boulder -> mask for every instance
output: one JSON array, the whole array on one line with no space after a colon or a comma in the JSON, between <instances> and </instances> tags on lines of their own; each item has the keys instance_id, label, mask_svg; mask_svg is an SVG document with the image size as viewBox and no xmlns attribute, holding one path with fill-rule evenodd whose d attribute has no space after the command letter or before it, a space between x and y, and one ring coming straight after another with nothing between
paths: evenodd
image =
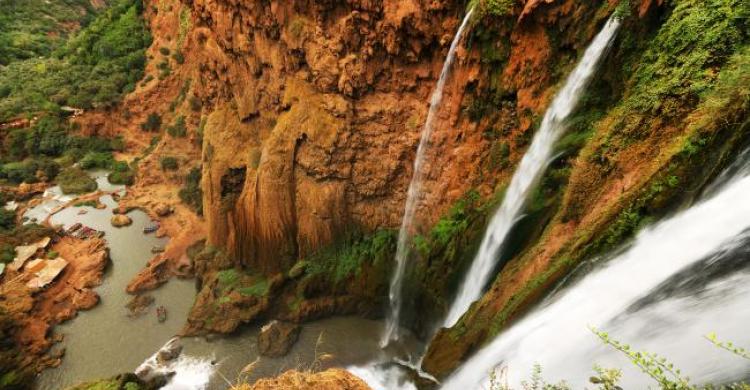
<instances>
[{"instance_id":1,"label":"boulder","mask_svg":"<svg viewBox=\"0 0 750 390\"><path fill-rule=\"evenodd\" d=\"M131 218L126 215L118 214L113 216L111 220L111 224L115 227L123 227L131 225L133 222Z\"/></svg>"},{"instance_id":2,"label":"boulder","mask_svg":"<svg viewBox=\"0 0 750 390\"><path fill-rule=\"evenodd\" d=\"M159 204L154 208L154 212L160 217L165 217L173 213L173 208L166 204L162 203L160 204Z\"/></svg>"},{"instance_id":3,"label":"boulder","mask_svg":"<svg viewBox=\"0 0 750 390\"><path fill-rule=\"evenodd\" d=\"M157 352L156 357L157 362L161 365L163 365L168 362L172 361L178 358L182 351L182 346L178 344L174 344L167 348L163 348Z\"/></svg>"},{"instance_id":4,"label":"boulder","mask_svg":"<svg viewBox=\"0 0 750 390\"><path fill-rule=\"evenodd\" d=\"M296 324L278 321L274 320L263 327L257 341L259 351L263 356L272 357L282 357L286 355L298 339L301 328Z\"/></svg>"}]
</instances>

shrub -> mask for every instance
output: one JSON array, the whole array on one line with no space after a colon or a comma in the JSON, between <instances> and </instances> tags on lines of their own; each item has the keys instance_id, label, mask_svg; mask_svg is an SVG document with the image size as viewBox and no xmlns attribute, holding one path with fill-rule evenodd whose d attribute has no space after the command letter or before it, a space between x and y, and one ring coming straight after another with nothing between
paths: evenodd
<instances>
[{"instance_id":1,"label":"shrub","mask_svg":"<svg viewBox=\"0 0 750 390\"><path fill-rule=\"evenodd\" d=\"M194 211L199 215L202 215L203 211L203 194L200 185L202 177L202 171L200 167L192 169L186 177L185 186L180 190L178 194L183 203L187 204Z\"/></svg>"},{"instance_id":2,"label":"shrub","mask_svg":"<svg viewBox=\"0 0 750 390\"><path fill-rule=\"evenodd\" d=\"M178 116L175 121L173 125L167 128L167 132L170 136L175 137L187 137L187 131L184 116Z\"/></svg>"},{"instance_id":3,"label":"shrub","mask_svg":"<svg viewBox=\"0 0 750 390\"><path fill-rule=\"evenodd\" d=\"M160 158L160 163L161 169L165 171L168 170L177 170L179 166L177 158L170 156L165 156Z\"/></svg>"},{"instance_id":4,"label":"shrub","mask_svg":"<svg viewBox=\"0 0 750 390\"><path fill-rule=\"evenodd\" d=\"M166 47L160 47L159 50L160 54L165 55L163 56L168 56L170 53L170 49Z\"/></svg>"},{"instance_id":5,"label":"shrub","mask_svg":"<svg viewBox=\"0 0 750 390\"><path fill-rule=\"evenodd\" d=\"M190 97L188 102L190 107L192 111L200 111L202 107L202 104L200 99L194 95Z\"/></svg>"},{"instance_id":6,"label":"shrub","mask_svg":"<svg viewBox=\"0 0 750 390\"><path fill-rule=\"evenodd\" d=\"M0 206L0 230L12 230L15 226L15 212L6 209Z\"/></svg>"},{"instance_id":7,"label":"shrub","mask_svg":"<svg viewBox=\"0 0 750 390\"><path fill-rule=\"evenodd\" d=\"M114 159L111 152L92 152L87 153L81 160L79 164L82 169L110 169L114 163Z\"/></svg>"},{"instance_id":8,"label":"shrub","mask_svg":"<svg viewBox=\"0 0 750 390\"><path fill-rule=\"evenodd\" d=\"M0 263L6 264L11 262L15 259L16 254L15 250L13 246L9 244L4 244L0 245Z\"/></svg>"},{"instance_id":9,"label":"shrub","mask_svg":"<svg viewBox=\"0 0 750 390\"><path fill-rule=\"evenodd\" d=\"M172 56L172 57L177 64L183 64L185 60L184 56L183 55L180 51L175 51Z\"/></svg>"},{"instance_id":10,"label":"shrub","mask_svg":"<svg viewBox=\"0 0 750 390\"><path fill-rule=\"evenodd\" d=\"M162 122L161 116L156 113L150 113L147 118L145 122L141 126L141 130L152 132L156 132L160 130Z\"/></svg>"},{"instance_id":11,"label":"shrub","mask_svg":"<svg viewBox=\"0 0 750 390\"><path fill-rule=\"evenodd\" d=\"M23 182L30 183L34 183L38 182L40 178L37 174L42 174L46 179L51 180L56 177L60 169L59 164L49 159L43 158L29 159L20 162L14 162L3 165L0 169L0 178L5 178L12 183L18 184Z\"/></svg>"},{"instance_id":12,"label":"shrub","mask_svg":"<svg viewBox=\"0 0 750 390\"><path fill-rule=\"evenodd\" d=\"M64 194L79 194L93 192L98 188L96 181L91 178L86 172L79 168L71 167L64 170L58 175L57 180Z\"/></svg>"},{"instance_id":13,"label":"shrub","mask_svg":"<svg viewBox=\"0 0 750 390\"><path fill-rule=\"evenodd\" d=\"M469 7L475 9L479 16L489 15L499 17L508 15L512 13L515 4L515 0L472 0Z\"/></svg>"},{"instance_id":14,"label":"shrub","mask_svg":"<svg viewBox=\"0 0 750 390\"><path fill-rule=\"evenodd\" d=\"M112 172L108 176L108 180L111 184L124 185L130 185L134 184L135 180L135 170L130 167L126 162L120 161L115 161L112 167Z\"/></svg>"}]
</instances>

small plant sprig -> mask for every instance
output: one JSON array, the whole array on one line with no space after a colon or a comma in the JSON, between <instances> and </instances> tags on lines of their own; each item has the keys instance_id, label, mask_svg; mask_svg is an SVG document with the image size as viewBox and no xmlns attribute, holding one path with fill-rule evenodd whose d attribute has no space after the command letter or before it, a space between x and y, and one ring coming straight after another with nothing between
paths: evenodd
<instances>
[{"instance_id":1,"label":"small plant sprig","mask_svg":"<svg viewBox=\"0 0 750 390\"><path fill-rule=\"evenodd\" d=\"M656 381L663 390L693 390L698 388L691 384L689 377L682 375L681 371L663 357L661 357L656 353L637 351L632 350L630 346L613 339L606 332L600 331L592 327L591 331L599 337L604 343L609 345L626 355L631 361L635 365L643 372Z\"/></svg>"},{"instance_id":2,"label":"small plant sprig","mask_svg":"<svg viewBox=\"0 0 750 390\"><path fill-rule=\"evenodd\" d=\"M618 384L622 377L622 371L618 369L606 369L596 365L593 367L597 374L597 376L593 376L589 378L589 382L593 384L598 385L600 390L624 390Z\"/></svg>"},{"instance_id":3,"label":"small plant sprig","mask_svg":"<svg viewBox=\"0 0 750 390\"><path fill-rule=\"evenodd\" d=\"M718 347L734 354L740 357L745 359L750 360L750 351L744 348L736 346L731 342L725 342L718 340L716 335L713 331L704 337L713 344Z\"/></svg>"}]
</instances>

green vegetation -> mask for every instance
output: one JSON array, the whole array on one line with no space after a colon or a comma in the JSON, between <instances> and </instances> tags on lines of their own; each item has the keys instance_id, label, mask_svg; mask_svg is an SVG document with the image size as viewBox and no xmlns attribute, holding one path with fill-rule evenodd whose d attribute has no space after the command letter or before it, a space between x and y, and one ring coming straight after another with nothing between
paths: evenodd
<instances>
[{"instance_id":1,"label":"green vegetation","mask_svg":"<svg viewBox=\"0 0 750 390\"><path fill-rule=\"evenodd\" d=\"M125 374L109 379L92 382L79 385L70 388L67 390L144 390L148 388L144 383L133 374Z\"/></svg>"},{"instance_id":2,"label":"green vegetation","mask_svg":"<svg viewBox=\"0 0 750 390\"><path fill-rule=\"evenodd\" d=\"M230 269L219 271L216 276L218 284L217 286L220 291L220 297L217 301L218 304L232 303L231 293L235 291L244 297L251 297L262 298L268 294L270 286L269 282L262 276L251 274L232 268Z\"/></svg>"},{"instance_id":3,"label":"green vegetation","mask_svg":"<svg viewBox=\"0 0 750 390\"><path fill-rule=\"evenodd\" d=\"M175 123L171 126L167 128L167 132L170 136L175 137L187 137L187 130L184 116L181 115L176 118Z\"/></svg>"},{"instance_id":4,"label":"green vegetation","mask_svg":"<svg viewBox=\"0 0 750 390\"><path fill-rule=\"evenodd\" d=\"M189 172L185 179L185 184L178 194L183 203L187 204L196 214L201 215L203 214L203 195L200 183L202 178L202 169L199 167L195 167Z\"/></svg>"},{"instance_id":5,"label":"green vegetation","mask_svg":"<svg viewBox=\"0 0 750 390\"><path fill-rule=\"evenodd\" d=\"M134 184L135 180L136 173L134 169L129 165L125 162L117 161L112 164L111 168L112 172L108 176L108 181L113 184L124 185L130 185Z\"/></svg>"},{"instance_id":6,"label":"green vegetation","mask_svg":"<svg viewBox=\"0 0 750 390\"><path fill-rule=\"evenodd\" d=\"M114 163L114 159L111 152L100 152L90 151L80 160L79 165L82 169L109 169Z\"/></svg>"},{"instance_id":7,"label":"green vegetation","mask_svg":"<svg viewBox=\"0 0 750 390\"><path fill-rule=\"evenodd\" d=\"M262 280L251 286L247 287L240 288L236 291L245 296L249 296L262 297L268 294L270 286L267 280Z\"/></svg>"},{"instance_id":8,"label":"green vegetation","mask_svg":"<svg viewBox=\"0 0 750 390\"><path fill-rule=\"evenodd\" d=\"M15 212L7 210L0 204L0 231L13 229L15 226Z\"/></svg>"},{"instance_id":9,"label":"green vegetation","mask_svg":"<svg viewBox=\"0 0 750 390\"><path fill-rule=\"evenodd\" d=\"M499 17L511 15L514 9L516 2L515 0L472 0L470 3L469 8L474 8L476 13L480 17L487 15L492 16Z\"/></svg>"},{"instance_id":10,"label":"green vegetation","mask_svg":"<svg viewBox=\"0 0 750 390\"><path fill-rule=\"evenodd\" d=\"M419 313L437 313L441 307L447 304L445 300L451 292L457 288L463 268L473 259L485 229L486 218L503 197L504 191L500 191L489 200L483 199L477 191L470 190L450 208L447 214L442 217L427 234L414 236L413 245L417 255L416 270L407 276L409 285L419 286L416 292Z\"/></svg>"},{"instance_id":11,"label":"green vegetation","mask_svg":"<svg viewBox=\"0 0 750 390\"><path fill-rule=\"evenodd\" d=\"M644 137L650 128L642 123L643 117L660 117L662 121L671 118L681 118L703 100L717 82L719 70L750 38L750 7L742 0L686 0L674 3L674 9L652 38L642 42L629 36L623 41L623 49L630 53L622 69L635 69L632 78L625 84L629 91L615 110L615 121L611 124L616 139L623 145ZM610 146L616 148L618 144L614 143Z\"/></svg>"},{"instance_id":12,"label":"green vegetation","mask_svg":"<svg viewBox=\"0 0 750 390\"><path fill-rule=\"evenodd\" d=\"M49 56L55 49L64 44L68 36L89 23L99 10L95 9L89 0L8 0L0 3L0 65L7 65L13 62L33 58Z\"/></svg>"},{"instance_id":13,"label":"green vegetation","mask_svg":"<svg viewBox=\"0 0 750 390\"><path fill-rule=\"evenodd\" d=\"M93 192L98 188L96 181L89 176L86 172L79 168L71 167L62 171L57 177L57 181L60 186L63 193L66 194L81 194Z\"/></svg>"},{"instance_id":14,"label":"green vegetation","mask_svg":"<svg viewBox=\"0 0 750 390\"><path fill-rule=\"evenodd\" d=\"M165 171L169 170L173 171L178 169L179 168L179 164L177 158L172 156L164 156L160 158L160 165L161 169Z\"/></svg>"},{"instance_id":15,"label":"green vegetation","mask_svg":"<svg viewBox=\"0 0 750 390\"><path fill-rule=\"evenodd\" d=\"M746 390L750 389L750 385L743 383L736 383L722 386L706 385L699 386L692 384L689 378L683 374L680 369L663 357L659 356L658 354L646 351L635 351L628 345L620 342L612 338L605 332L592 329L602 342L622 353L637 367L645 374L652 378L658 385L661 389L670 390L690 390L724 388L729 389ZM717 340L715 334L711 334L705 337L715 345L741 358L750 360L750 356L745 349L735 346L731 343L725 343Z\"/></svg>"},{"instance_id":16,"label":"green vegetation","mask_svg":"<svg viewBox=\"0 0 750 390\"><path fill-rule=\"evenodd\" d=\"M162 120L160 115L156 113L150 113L147 118L145 122L141 124L141 128L143 131L156 132L160 130L162 124Z\"/></svg>"},{"instance_id":17,"label":"green vegetation","mask_svg":"<svg viewBox=\"0 0 750 390\"><path fill-rule=\"evenodd\" d=\"M0 70L0 91L2 95L0 102L0 122L16 117L36 113L46 113L57 114L60 106L71 106L85 109L110 106L119 101L122 94L133 90L136 82L142 78L145 64L145 50L150 44L151 38L141 16L142 6L140 0L118 0L64 45L58 48L48 57L35 57L20 61L11 62Z\"/></svg>"},{"instance_id":18,"label":"green vegetation","mask_svg":"<svg viewBox=\"0 0 750 390\"><path fill-rule=\"evenodd\" d=\"M698 385L692 384L689 378L683 374L681 370L665 358L647 351L635 351L628 345L611 338L607 333L591 329L602 342L625 355L631 363L657 383L659 389L668 390L712 390L716 389L737 390L750 390L750 384L745 383L709 384ZM599 390L623 390L618 384L622 378L622 371L618 369L607 369L594 364L595 375L589 378L589 382ZM541 365L535 364L529 379L521 382L522 390L571 390L570 386L563 381L556 384L547 383L543 377ZM741 358L750 360L750 356L745 349L734 346L730 343L718 342L714 333L705 337L713 344ZM490 390L512 390L503 380L505 367L491 371L490 376Z\"/></svg>"},{"instance_id":19,"label":"green vegetation","mask_svg":"<svg viewBox=\"0 0 750 390\"><path fill-rule=\"evenodd\" d=\"M337 285L352 277L359 276L366 264L378 265L387 261L395 251L396 235L393 230L379 230L367 238L354 237L323 250L305 259L306 264L305 271L307 277L322 276Z\"/></svg>"}]
</instances>

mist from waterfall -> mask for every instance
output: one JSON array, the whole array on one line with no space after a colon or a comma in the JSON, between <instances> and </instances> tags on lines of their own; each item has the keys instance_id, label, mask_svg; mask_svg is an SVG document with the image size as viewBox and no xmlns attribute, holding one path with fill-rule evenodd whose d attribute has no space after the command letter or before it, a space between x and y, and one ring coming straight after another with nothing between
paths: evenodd
<instances>
[{"instance_id":1,"label":"mist from waterfall","mask_svg":"<svg viewBox=\"0 0 750 390\"><path fill-rule=\"evenodd\" d=\"M444 384L443 389L465 389L487 384L489 371L504 366L509 384L516 386L529 375L535 363L541 365L545 379L551 382L564 379L574 388L583 388L591 374L593 365L625 369L623 387L642 388L655 384L638 371L618 352L600 342L590 328L606 331L615 339L631 345L634 349L655 352L673 362L698 384L709 382L722 383L750 377L750 368L746 362L714 346L703 337L716 331L720 338L747 345L750 341L745 326L750 322L750 251L746 250L750 237L750 181L745 168L731 180L727 180L720 189L715 189L708 199L640 233L626 251L558 293L533 312L504 332L459 368Z\"/></svg>"},{"instance_id":2,"label":"mist from waterfall","mask_svg":"<svg viewBox=\"0 0 750 390\"><path fill-rule=\"evenodd\" d=\"M408 189L404 215L398 238L396 256L396 268L389 286L389 312L386 319L386 326L381 341L381 346L385 348L390 342L399 340L400 314L403 300L402 291L402 285L409 253L409 247L415 213L420 199L422 182L424 174L423 166L425 161L425 152L431 139L434 123L442 101L444 87L455 59L460 41L473 13L473 9L470 9L464 18L452 42L435 90L432 95L428 115L421 136L414 163L413 176Z\"/></svg>"},{"instance_id":3,"label":"mist from waterfall","mask_svg":"<svg viewBox=\"0 0 750 390\"><path fill-rule=\"evenodd\" d=\"M521 218L524 205L534 187L538 182L552 157L555 145L566 129L566 120L576 107L595 73L599 64L616 36L620 23L617 17L613 15L587 49L578 65L570 75L548 109L531 145L522 159L506 191L502 204L493 217L486 231L478 252L462 282L443 325L447 327L453 326L468 309L473 302L480 298L482 292L492 276L503 245L514 223Z\"/></svg>"}]
</instances>

